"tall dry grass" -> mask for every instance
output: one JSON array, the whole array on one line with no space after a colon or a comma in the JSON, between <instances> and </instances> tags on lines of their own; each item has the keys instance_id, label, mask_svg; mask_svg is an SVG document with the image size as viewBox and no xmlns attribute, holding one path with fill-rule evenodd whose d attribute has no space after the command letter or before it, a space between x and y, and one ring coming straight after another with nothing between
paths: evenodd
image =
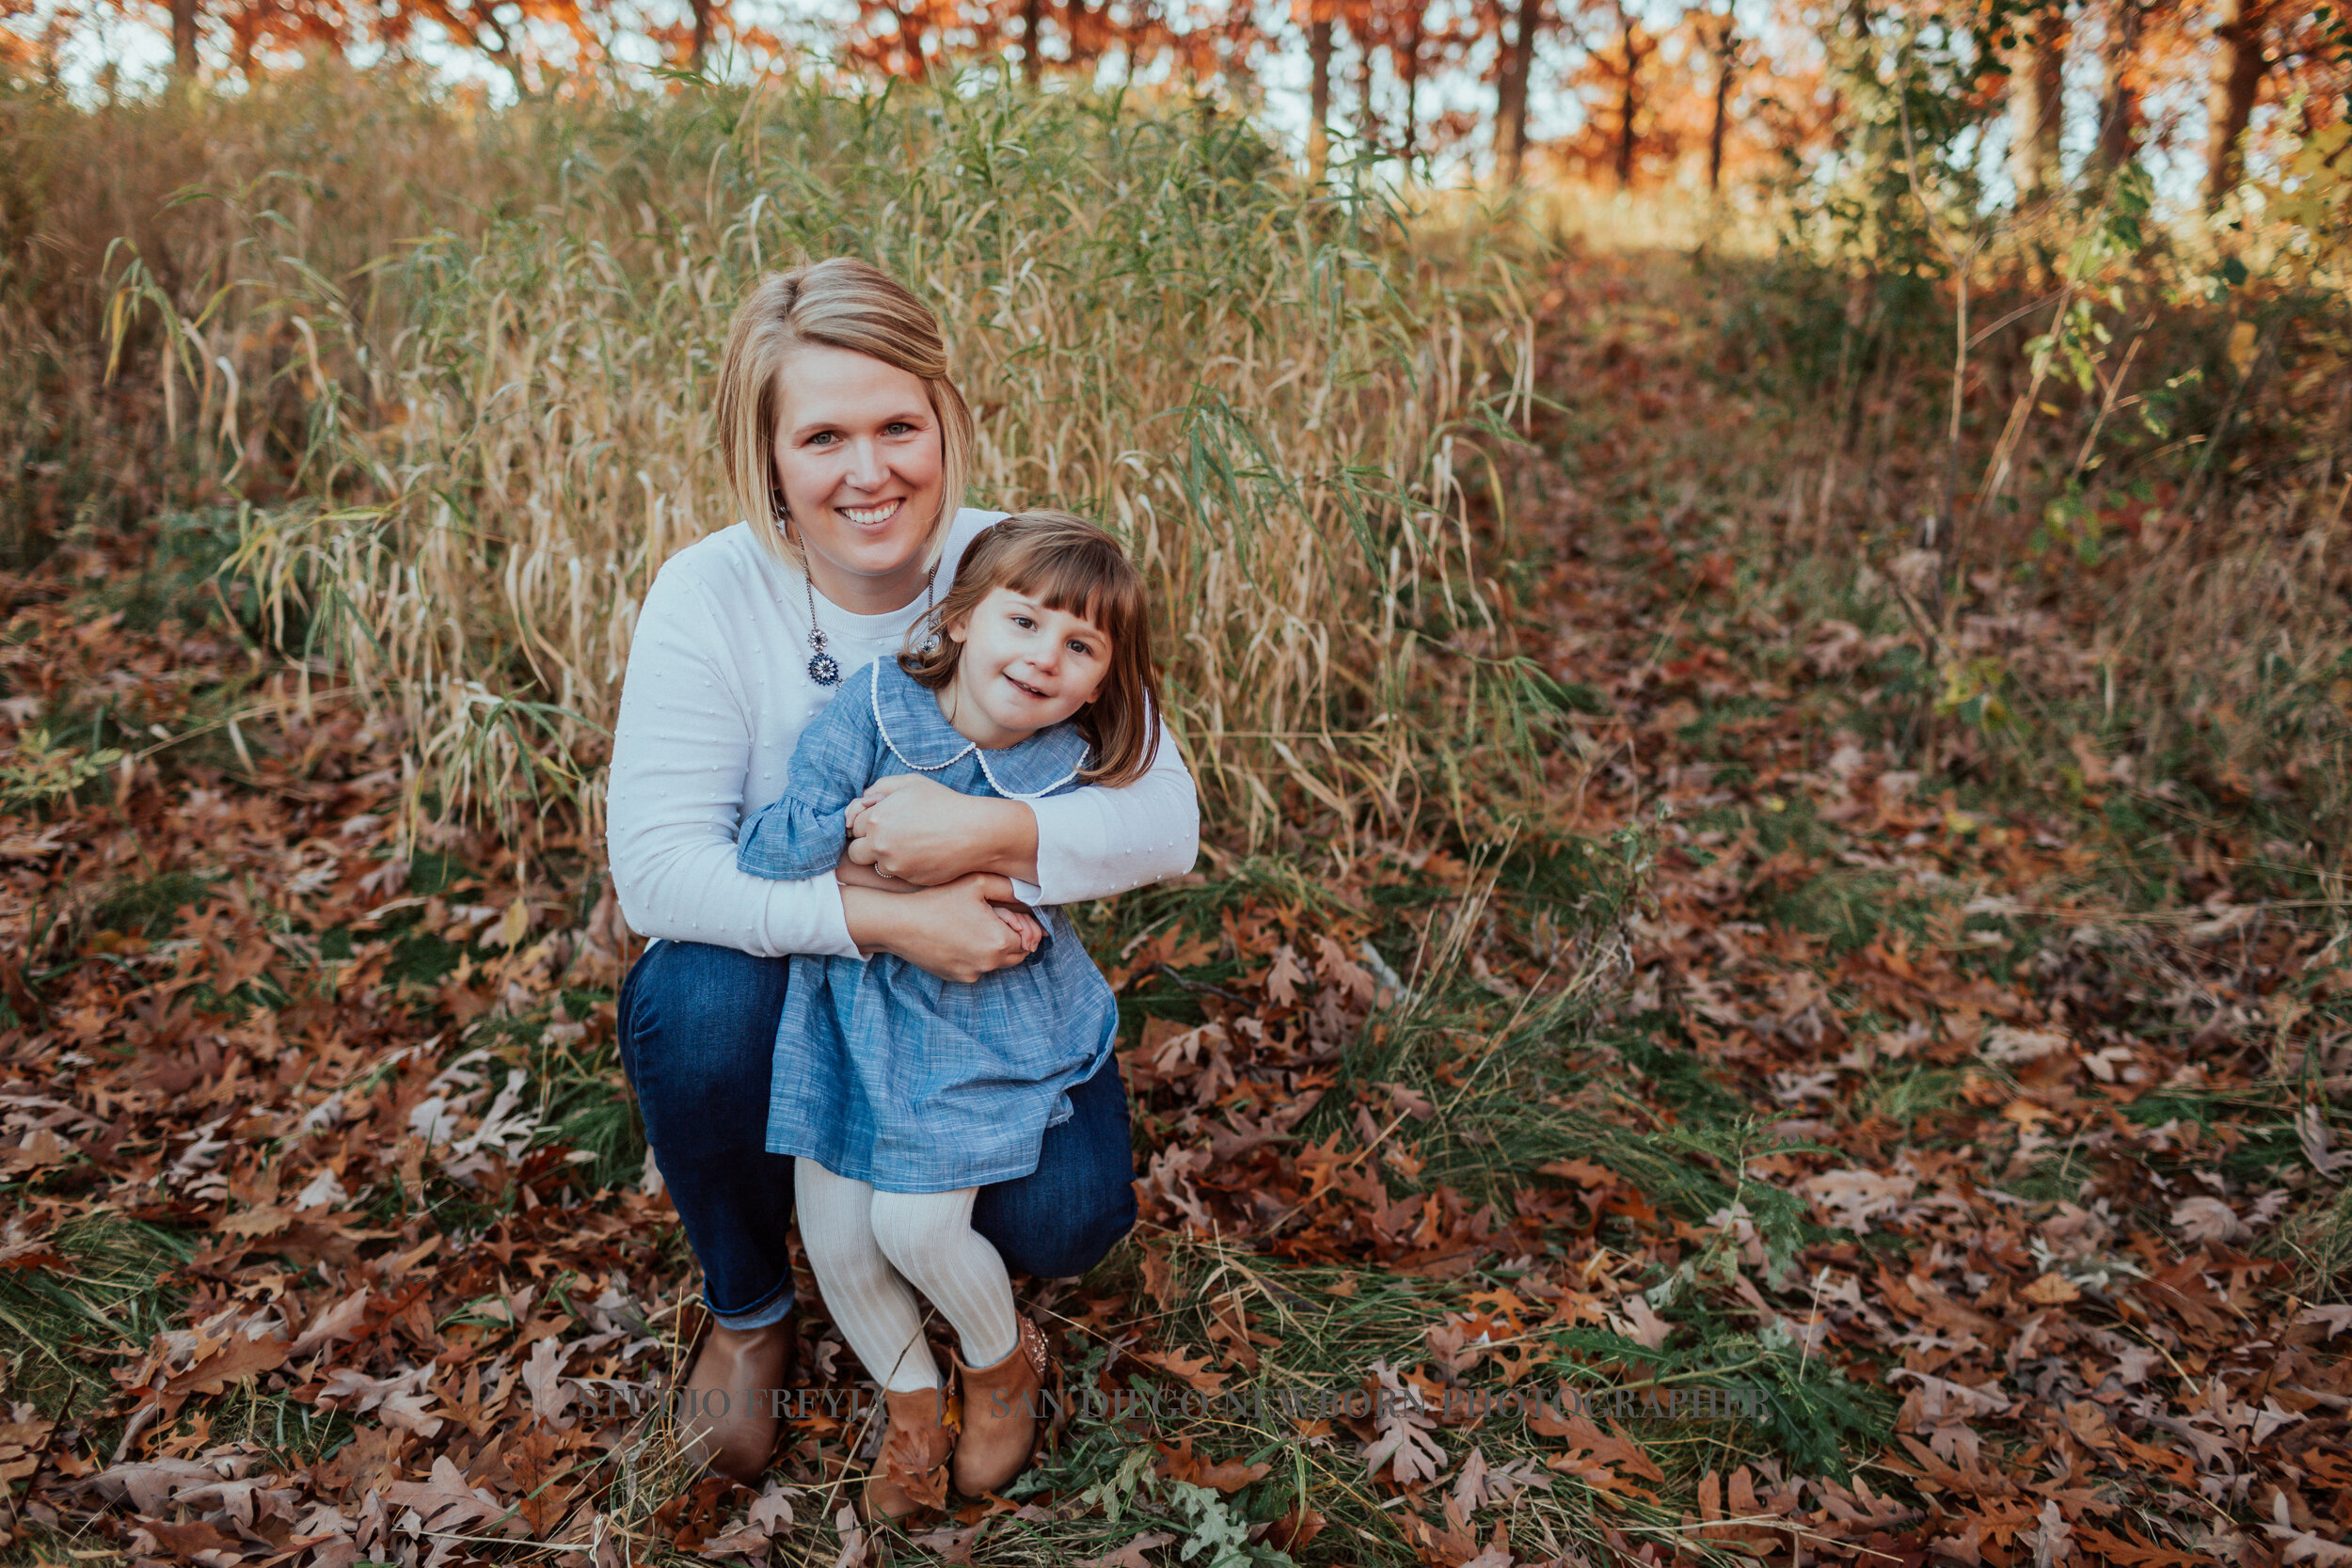
<instances>
[{"instance_id":1,"label":"tall dry grass","mask_svg":"<svg viewBox=\"0 0 2352 1568\"><path fill-rule=\"evenodd\" d=\"M1100 516L1128 539L1152 581L1168 657L1171 714L1228 829L1263 843L1287 816L1326 814L1338 838L1508 806L1540 691L1510 651L1462 483L1474 441L1528 413L1530 331L1525 304L1456 225L1445 266L1414 265L1412 229L1375 193L1304 190L1245 122L987 85L858 97L801 86L478 114L325 71L238 101L118 110L135 131L105 143L119 198L82 218L67 246L88 260L107 228L128 238L106 260L105 322L126 376L149 378L179 450L246 505L235 568L261 587L279 637L406 729L419 807L480 811L518 825L552 788L596 808L603 727L614 711L639 600L669 553L733 521L710 443L710 381L728 312L760 272L827 254L863 254L908 281L939 310L980 430L972 501L1007 508L1052 501ZM203 192L152 218L138 210L174 184Z\"/></svg>"}]
</instances>

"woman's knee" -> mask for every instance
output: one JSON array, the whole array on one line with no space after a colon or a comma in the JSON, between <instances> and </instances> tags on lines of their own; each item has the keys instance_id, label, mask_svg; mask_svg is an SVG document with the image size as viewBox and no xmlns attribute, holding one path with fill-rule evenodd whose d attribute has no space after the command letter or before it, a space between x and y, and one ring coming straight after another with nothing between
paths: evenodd
<instances>
[{"instance_id":1,"label":"woman's knee","mask_svg":"<svg viewBox=\"0 0 2352 1568\"><path fill-rule=\"evenodd\" d=\"M658 1143L663 1122L683 1127L710 1117L729 1125L755 1113L763 1125L776 1025L784 1005L789 960L758 957L714 945L663 942L645 952L628 975L619 1023L623 1062Z\"/></svg>"},{"instance_id":2,"label":"woman's knee","mask_svg":"<svg viewBox=\"0 0 2352 1568\"><path fill-rule=\"evenodd\" d=\"M973 1227L995 1244L1009 1269L1038 1276L1069 1277L1087 1272L1133 1227L1136 1214L1125 1092L1113 1065L1072 1091L1073 1116L1046 1132L1038 1168L1029 1177L980 1190Z\"/></svg>"},{"instance_id":3,"label":"woman's knee","mask_svg":"<svg viewBox=\"0 0 2352 1568\"><path fill-rule=\"evenodd\" d=\"M974 1217L974 1226L996 1246L1009 1270L1038 1277L1073 1277L1089 1271L1134 1225L1138 1212L1132 1183L1110 1169L1095 1169L1084 1179L1043 1186L1020 1183L985 1191Z\"/></svg>"},{"instance_id":4,"label":"woman's knee","mask_svg":"<svg viewBox=\"0 0 2352 1568\"><path fill-rule=\"evenodd\" d=\"M1102 1200L1087 1208L1061 1210L1051 1224L1029 1227L1014 1244L998 1243L1009 1268L1037 1277L1070 1278L1088 1273L1133 1227L1138 1211L1131 1186L1101 1195Z\"/></svg>"}]
</instances>

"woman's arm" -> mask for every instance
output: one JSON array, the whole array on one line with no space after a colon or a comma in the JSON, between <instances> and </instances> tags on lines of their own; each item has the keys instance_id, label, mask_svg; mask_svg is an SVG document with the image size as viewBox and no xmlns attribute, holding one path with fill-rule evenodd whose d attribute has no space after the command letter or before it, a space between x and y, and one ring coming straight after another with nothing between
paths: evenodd
<instances>
[{"instance_id":1,"label":"woman's arm","mask_svg":"<svg viewBox=\"0 0 2352 1568\"><path fill-rule=\"evenodd\" d=\"M764 880L737 869L735 846L751 764L751 731L733 665L722 649L726 619L692 577L673 563L649 588L635 629L615 730L607 809L608 847L616 895L630 927L644 936L723 945L764 957L802 953L855 957L859 947L845 919L841 894L830 871L797 880Z\"/></svg>"},{"instance_id":2,"label":"woman's arm","mask_svg":"<svg viewBox=\"0 0 2352 1568\"><path fill-rule=\"evenodd\" d=\"M974 874L940 886L903 893L878 891L862 886L843 885L840 895L849 927L861 950L889 952L941 978L968 983L992 971L1020 962L1038 944L1036 932L1001 918L996 906L1012 900L1015 891L1006 878Z\"/></svg>"},{"instance_id":3,"label":"woman's arm","mask_svg":"<svg viewBox=\"0 0 2352 1568\"><path fill-rule=\"evenodd\" d=\"M1142 778L1121 788L1087 787L1027 802L960 796L930 781L904 775L876 781L849 815L850 858L917 885L935 885L977 870L1036 884L1040 904L1060 904L1096 898L1188 872L1198 855L1198 790L1164 722L1154 764Z\"/></svg>"}]
</instances>

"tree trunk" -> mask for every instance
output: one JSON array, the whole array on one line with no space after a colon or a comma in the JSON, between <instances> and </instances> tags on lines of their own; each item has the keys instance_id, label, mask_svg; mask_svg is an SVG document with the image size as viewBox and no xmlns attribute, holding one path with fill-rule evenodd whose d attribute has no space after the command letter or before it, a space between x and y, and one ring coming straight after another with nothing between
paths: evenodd
<instances>
[{"instance_id":1,"label":"tree trunk","mask_svg":"<svg viewBox=\"0 0 2352 1568\"><path fill-rule=\"evenodd\" d=\"M1308 156L1311 180L1319 183L1324 178L1327 163L1333 34L1333 19L1320 12L1308 29L1311 64L1311 121L1308 134Z\"/></svg>"},{"instance_id":2,"label":"tree trunk","mask_svg":"<svg viewBox=\"0 0 2352 1568\"><path fill-rule=\"evenodd\" d=\"M1719 192L1727 126L1728 105L1734 82L1739 45L1735 17L1727 12L1723 16L1715 46L1717 71L1708 149L1708 186L1710 193Z\"/></svg>"},{"instance_id":3,"label":"tree trunk","mask_svg":"<svg viewBox=\"0 0 2352 1568\"><path fill-rule=\"evenodd\" d=\"M171 0L171 14L174 74L184 79L193 79L198 70L197 46L198 0Z\"/></svg>"},{"instance_id":4,"label":"tree trunk","mask_svg":"<svg viewBox=\"0 0 2352 1568\"><path fill-rule=\"evenodd\" d=\"M2205 196L2209 207L2218 206L2238 182L2241 166L2239 142L2248 126L2263 76L2268 68L2264 37L2267 19L2265 0L2217 0L2215 34L2217 46L2208 104L2209 131Z\"/></svg>"},{"instance_id":5,"label":"tree trunk","mask_svg":"<svg viewBox=\"0 0 2352 1568\"><path fill-rule=\"evenodd\" d=\"M2121 167L2135 156L2141 115L2137 88L2134 79L2144 27L2146 0L2114 0L2103 64L2105 77L2094 161L2098 169L2110 172Z\"/></svg>"},{"instance_id":6,"label":"tree trunk","mask_svg":"<svg viewBox=\"0 0 2352 1568\"><path fill-rule=\"evenodd\" d=\"M2056 0L2049 0L2026 21L2027 37L2020 68L2011 78L2011 171L2020 205L2045 197L2057 186L2063 116L2063 63L2068 33L2066 20Z\"/></svg>"},{"instance_id":7,"label":"tree trunk","mask_svg":"<svg viewBox=\"0 0 2352 1568\"><path fill-rule=\"evenodd\" d=\"M1637 76L1641 55L1637 47L1636 25L1631 13L1620 0L1619 11L1622 26L1623 74L1619 110L1619 136L1615 158L1615 173L1619 190L1629 189L1635 151L1634 122L1638 108Z\"/></svg>"},{"instance_id":8,"label":"tree trunk","mask_svg":"<svg viewBox=\"0 0 2352 1568\"><path fill-rule=\"evenodd\" d=\"M1530 80L1536 31L1541 23L1541 0L1518 0L1513 36L1502 56L1498 93L1496 126L1498 171L1505 184L1518 184L1523 174Z\"/></svg>"},{"instance_id":9,"label":"tree trunk","mask_svg":"<svg viewBox=\"0 0 2352 1568\"><path fill-rule=\"evenodd\" d=\"M691 0L693 28L690 69L699 75L704 71L706 58L712 39L714 19L713 12L720 0Z\"/></svg>"},{"instance_id":10,"label":"tree trunk","mask_svg":"<svg viewBox=\"0 0 2352 1568\"><path fill-rule=\"evenodd\" d=\"M1023 74L1025 82L1034 87L1041 82L1042 62L1041 40L1043 19L1043 0L1024 0L1023 15L1024 23L1023 40L1024 51Z\"/></svg>"}]
</instances>

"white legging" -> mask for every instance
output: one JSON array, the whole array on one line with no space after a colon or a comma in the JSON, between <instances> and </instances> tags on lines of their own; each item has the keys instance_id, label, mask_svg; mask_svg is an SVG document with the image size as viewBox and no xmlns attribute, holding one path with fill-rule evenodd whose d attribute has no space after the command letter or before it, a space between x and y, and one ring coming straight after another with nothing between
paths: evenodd
<instances>
[{"instance_id":1,"label":"white legging","mask_svg":"<svg viewBox=\"0 0 2352 1568\"><path fill-rule=\"evenodd\" d=\"M922 1337L920 1305L910 1283L929 1297L958 1332L962 1359L973 1368L993 1365L1013 1350L1018 1334L1009 1276L996 1249L969 1225L977 1188L921 1195L882 1192L801 1157L794 1160L798 1221L805 1252L830 1314L869 1372L887 1389L903 1392L942 1386L942 1376Z\"/></svg>"}]
</instances>

